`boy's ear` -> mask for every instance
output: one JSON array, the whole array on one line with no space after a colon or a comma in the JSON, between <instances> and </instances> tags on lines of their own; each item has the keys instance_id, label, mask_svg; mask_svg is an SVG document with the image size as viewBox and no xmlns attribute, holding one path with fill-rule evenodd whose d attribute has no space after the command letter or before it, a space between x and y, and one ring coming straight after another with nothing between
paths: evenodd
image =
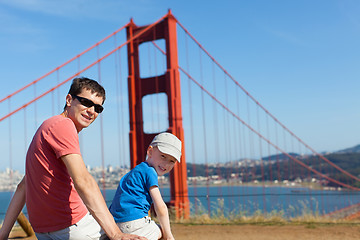
<instances>
[{"instance_id":1,"label":"boy's ear","mask_svg":"<svg viewBox=\"0 0 360 240\"><path fill-rule=\"evenodd\" d=\"M149 146L147 150L147 155L149 159L152 155L153 149L153 147L151 146Z\"/></svg>"}]
</instances>

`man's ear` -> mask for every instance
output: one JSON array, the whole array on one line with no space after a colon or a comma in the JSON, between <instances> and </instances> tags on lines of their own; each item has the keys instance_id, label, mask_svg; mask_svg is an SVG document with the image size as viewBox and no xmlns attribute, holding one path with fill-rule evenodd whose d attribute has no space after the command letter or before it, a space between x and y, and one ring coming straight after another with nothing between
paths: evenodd
<instances>
[{"instance_id":1,"label":"man's ear","mask_svg":"<svg viewBox=\"0 0 360 240\"><path fill-rule=\"evenodd\" d=\"M71 103L73 100L72 96L69 94L67 94L66 97L66 106L69 107L71 106Z\"/></svg>"}]
</instances>

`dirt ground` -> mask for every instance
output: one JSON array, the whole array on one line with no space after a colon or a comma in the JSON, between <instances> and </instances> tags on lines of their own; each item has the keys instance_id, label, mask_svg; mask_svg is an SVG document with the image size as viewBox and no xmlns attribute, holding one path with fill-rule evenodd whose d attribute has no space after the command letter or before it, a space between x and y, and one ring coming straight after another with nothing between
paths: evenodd
<instances>
[{"instance_id":1,"label":"dirt ground","mask_svg":"<svg viewBox=\"0 0 360 240\"><path fill-rule=\"evenodd\" d=\"M269 226L247 225L194 225L172 224L172 230L176 240L199 240L203 239L210 240L228 240L226 239L242 240L300 240L304 239L309 240L360 240L360 225L337 225L315 226L297 225ZM25 237L25 233L20 230L12 232L9 239L23 239L32 240L37 239L34 237Z\"/></svg>"}]
</instances>

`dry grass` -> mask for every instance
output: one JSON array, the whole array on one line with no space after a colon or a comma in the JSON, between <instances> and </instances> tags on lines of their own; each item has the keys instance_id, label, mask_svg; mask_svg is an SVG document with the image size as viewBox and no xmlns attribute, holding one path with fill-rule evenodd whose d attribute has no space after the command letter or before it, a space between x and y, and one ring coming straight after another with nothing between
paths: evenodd
<instances>
[{"instance_id":1,"label":"dry grass","mask_svg":"<svg viewBox=\"0 0 360 240\"><path fill-rule=\"evenodd\" d=\"M247 224L254 225L305 225L309 227L313 225L330 225L334 224L351 225L356 225L360 224L360 219L349 220L343 219L336 219L323 216L318 213L318 211L313 211L308 208L306 203L302 203L301 209L290 208L287 212L297 212L297 217L285 217L284 211L272 211L265 214L259 210L250 215L248 211L224 211L224 202L222 199L218 199L217 205L214 209L216 210L210 213L202 206L199 204L196 215L191 215L189 219L177 219L171 218L171 222L175 223L193 225L243 225ZM170 215L174 217L174 209L170 209ZM225 216L224 212L228 212Z\"/></svg>"},{"instance_id":2,"label":"dry grass","mask_svg":"<svg viewBox=\"0 0 360 240\"><path fill-rule=\"evenodd\" d=\"M279 216L266 216L260 215L245 217L247 216L243 216L236 218L227 218L223 216L217 217L212 217L207 214L200 215L192 216L188 219L172 220L173 223L189 224L193 224L221 225L233 225L231 224L242 225L246 224L255 225L334 225L332 224L341 225L360 225L360 219L351 220L339 219L331 219L326 217L312 216L308 215L294 218L286 219Z\"/></svg>"}]
</instances>

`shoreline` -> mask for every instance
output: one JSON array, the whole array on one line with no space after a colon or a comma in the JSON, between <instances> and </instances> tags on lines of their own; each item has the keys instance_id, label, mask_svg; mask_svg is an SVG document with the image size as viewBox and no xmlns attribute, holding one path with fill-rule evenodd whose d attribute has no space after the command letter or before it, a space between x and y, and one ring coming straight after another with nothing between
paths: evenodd
<instances>
[{"instance_id":1,"label":"shoreline","mask_svg":"<svg viewBox=\"0 0 360 240\"><path fill-rule=\"evenodd\" d=\"M261 187L270 188L274 187L289 188L304 188L310 190L314 190L335 191L350 191L346 189L338 187L339 188L331 187L323 187L319 185L314 184L312 185L306 185L296 184L292 185L284 184L278 184L269 182L261 183L262 182L256 183L236 183L226 184L227 183L212 184L202 183L204 182L197 184L188 184L188 187L211 187L209 188L216 187L237 187L241 186L246 187ZM7 193L13 193L15 190L4 189L0 187L0 192ZM170 188L170 184L159 183L160 188ZM116 190L118 186L108 186L110 187L105 187L105 190ZM102 186L99 186L100 190L102 190Z\"/></svg>"}]
</instances>

